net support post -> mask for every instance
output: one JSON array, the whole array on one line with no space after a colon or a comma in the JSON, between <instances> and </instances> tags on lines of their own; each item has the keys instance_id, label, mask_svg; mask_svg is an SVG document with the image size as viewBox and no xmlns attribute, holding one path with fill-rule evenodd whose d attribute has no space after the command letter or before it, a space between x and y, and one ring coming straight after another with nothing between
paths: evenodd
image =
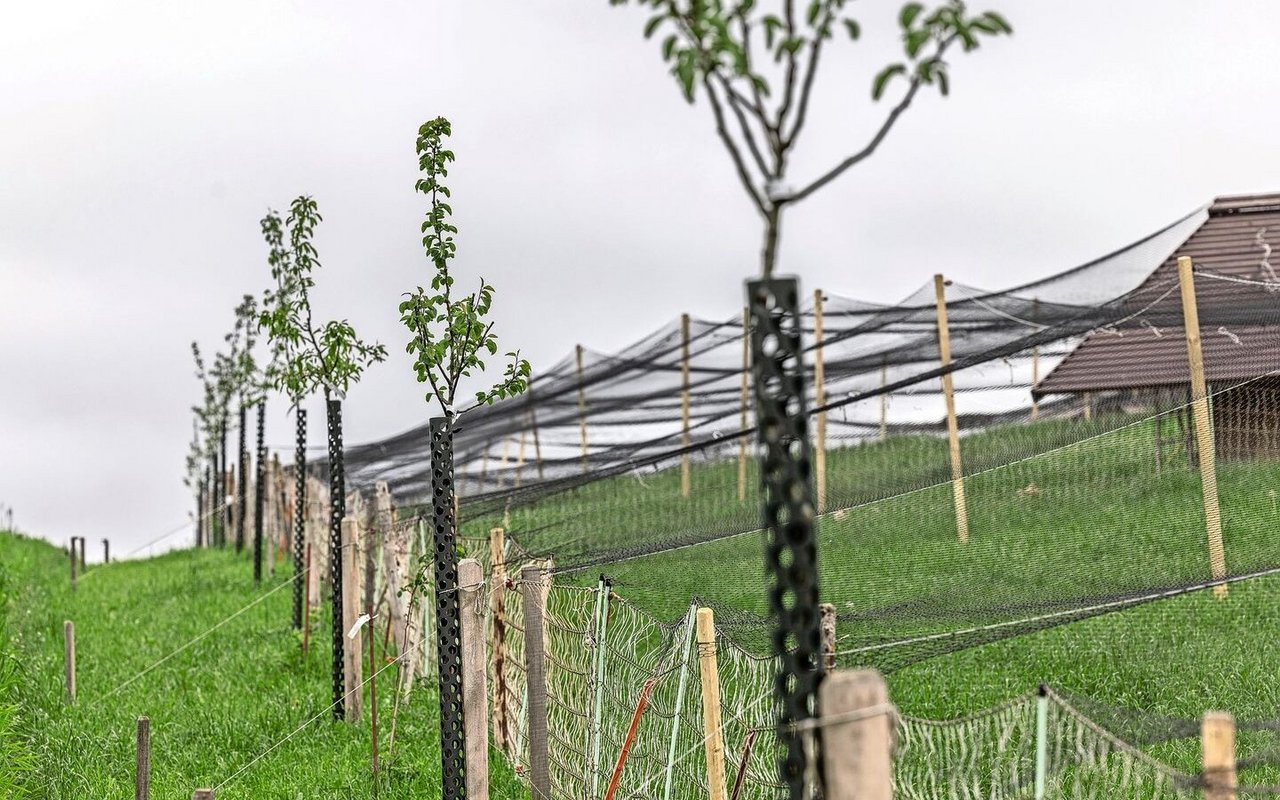
<instances>
[{"instance_id":1,"label":"net support post","mask_svg":"<svg viewBox=\"0 0 1280 800\"><path fill-rule=\"evenodd\" d=\"M442 797L462 799L466 798L466 779L463 680L461 660L461 642L458 567L453 469L453 420L445 416L430 419L432 482L437 674L439 683L442 772Z\"/></svg>"},{"instance_id":2,"label":"net support post","mask_svg":"<svg viewBox=\"0 0 1280 800\"><path fill-rule=\"evenodd\" d=\"M894 715L883 676L876 670L836 671L826 678L819 690L821 721L825 800L892 800L892 760Z\"/></svg>"},{"instance_id":3,"label":"net support post","mask_svg":"<svg viewBox=\"0 0 1280 800\"><path fill-rule=\"evenodd\" d=\"M681 409L682 417L682 445L684 449L681 459L681 497L688 498L691 492L691 457L688 449L691 444L691 428L690 424L691 402L690 357L690 316L686 313L681 315L681 361L682 397Z\"/></svg>"},{"instance_id":4,"label":"net support post","mask_svg":"<svg viewBox=\"0 0 1280 800\"><path fill-rule=\"evenodd\" d=\"M716 633L713 610L701 607L697 612L697 635L702 697L705 751L709 800L727 800L725 772L725 755L721 717L722 711L720 682L718 668Z\"/></svg>"},{"instance_id":5,"label":"net support post","mask_svg":"<svg viewBox=\"0 0 1280 800\"><path fill-rule=\"evenodd\" d=\"M358 572L355 542L359 534L357 519L348 515L342 521L341 529L342 537L340 555L343 565L343 579L345 584L342 591L342 628L345 635L343 668L345 695L345 719L349 722L358 722L362 715L362 638L363 630L352 633L359 615Z\"/></svg>"},{"instance_id":6,"label":"net support post","mask_svg":"<svg viewBox=\"0 0 1280 800\"><path fill-rule=\"evenodd\" d=\"M1048 720L1049 700L1047 688L1044 684L1040 684L1037 691L1036 712L1035 768L1034 796L1035 800L1044 800L1046 793L1048 754Z\"/></svg>"},{"instance_id":7,"label":"net support post","mask_svg":"<svg viewBox=\"0 0 1280 800\"><path fill-rule=\"evenodd\" d=\"M827 412L820 410L815 414L815 433L814 458L816 493L816 506L818 513L823 513L827 507ZM824 351L823 346L824 331L823 308L823 292L819 289L814 291L814 323L815 327L814 374L815 406L820 409L826 404Z\"/></svg>"},{"instance_id":8,"label":"net support post","mask_svg":"<svg viewBox=\"0 0 1280 800\"><path fill-rule=\"evenodd\" d=\"M521 591L524 616L524 644L526 663L526 731L528 746L531 792L532 800L551 800L548 743L548 730L544 636L545 596L541 587L545 579L542 569L536 565L525 565L521 571Z\"/></svg>"},{"instance_id":9,"label":"net support post","mask_svg":"<svg viewBox=\"0 0 1280 800\"><path fill-rule=\"evenodd\" d=\"M672 792L674 775L674 766L677 756L678 740L689 674L689 661L692 644L696 636L696 620L697 608L696 603L691 605L685 619L686 631L683 641L679 666L679 676L672 718L671 733L666 764L662 800L670 800Z\"/></svg>"},{"instance_id":10,"label":"net support post","mask_svg":"<svg viewBox=\"0 0 1280 800\"><path fill-rule=\"evenodd\" d=\"M487 684L484 609L484 583L483 568L478 560L469 558L461 560L458 567L461 633L465 751L465 773L467 797L471 800L487 800L489 792L488 779L488 741Z\"/></svg>"},{"instance_id":11,"label":"net support post","mask_svg":"<svg viewBox=\"0 0 1280 800\"><path fill-rule=\"evenodd\" d=\"M1187 345L1192 411L1198 454L1211 577L1215 580L1224 579L1227 574L1216 473L1216 452L1210 406L1205 377L1192 258L1182 255L1177 262ZM1229 593L1225 583L1214 587L1215 597L1224 598Z\"/></svg>"},{"instance_id":12,"label":"net support post","mask_svg":"<svg viewBox=\"0 0 1280 800\"><path fill-rule=\"evenodd\" d=\"M946 281L942 275L936 273L934 280L940 361L944 371L941 379L945 404L955 514L958 540L962 543L967 542L969 537L969 527L962 461L955 404L953 375L950 369L951 359L949 326L945 291Z\"/></svg>"},{"instance_id":13,"label":"net support post","mask_svg":"<svg viewBox=\"0 0 1280 800\"><path fill-rule=\"evenodd\" d=\"M139 716L136 721L135 750L135 800L150 800L150 770L151 760L150 719L145 716Z\"/></svg>"},{"instance_id":14,"label":"net support post","mask_svg":"<svg viewBox=\"0 0 1280 800\"><path fill-rule=\"evenodd\" d=\"M752 328L752 366L757 430L761 449L760 478L766 573L771 577L767 597L770 618L774 621L771 646L777 668L773 685L774 711L779 749L779 778L791 800L803 799L808 793L809 753L795 726L811 719L816 711L817 692L822 676L818 567L812 473L812 455L809 437L797 281L793 278L771 278L747 282Z\"/></svg>"},{"instance_id":15,"label":"net support post","mask_svg":"<svg viewBox=\"0 0 1280 800\"><path fill-rule=\"evenodd\" d=\"M1236 739L1236 729L1233 716L1227 712L1205 712L1201 722L1202 774L1205 783L1204 794L1205 800L1235 800L1237 783Z\"/></svg>"}]
</instances>

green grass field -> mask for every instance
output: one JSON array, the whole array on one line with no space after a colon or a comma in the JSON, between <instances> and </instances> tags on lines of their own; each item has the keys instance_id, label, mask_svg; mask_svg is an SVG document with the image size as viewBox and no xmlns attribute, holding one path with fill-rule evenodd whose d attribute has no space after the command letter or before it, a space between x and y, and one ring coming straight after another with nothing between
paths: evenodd
<instances>
[{"instance_id":1,"label":"green grass field","mask_svg":"<svg viewBox=\"0 0 1280 800\"><path fill-rule=\"evenodd\" d=\"M152 798L189 798L195 788L217 786L330 704L328 616L313 614L314 645L305 661L300 654L300 636L290 629L291 589L280 590L147 674L123 685L175 648L200 635L269 590L253 590L248 560L218 551L182 551L151 559L92 567L73 594L68 587L65 553L42 542L0 533L0 609L4 612L0 689L0 796L56 799L133 797L135 717L148 715L152 728ZM218 791L218 798L417 798L439 796L439 726L433 680L419 680L412 703L401 707L394 757L385 754L392 707L393 667L379 686L379 721L382 761L376 781L371 774L368 711L363 724L334 724L327 712ZM77 637L78 697L74 707L63 704L63 619L75 620ZM513 796L513 777L497 762L492 777L495 797ZM5 783L7 775L22 775L21 791ZM27 763L20 773L14 761L24 752Z\"/></svg>"}]
</instances>

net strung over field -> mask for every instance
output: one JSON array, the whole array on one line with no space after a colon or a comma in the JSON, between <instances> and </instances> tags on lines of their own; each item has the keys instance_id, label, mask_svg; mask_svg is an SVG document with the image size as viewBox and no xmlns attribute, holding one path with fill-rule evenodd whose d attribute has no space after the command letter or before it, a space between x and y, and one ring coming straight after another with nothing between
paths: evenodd
<instances>
[{"instance_id":1,"label":"net strung over field","mask_svg":"<svg viewBox=\"0 0 1280 800\"><path fill-rule=\"evenodd\" d=\"M1276 719L1268 630L1280 612L1280 383L1280 277L1271 265L1271 242L1280 240L1280 197L1223 199L1101 259L1006 291L929 284L897 305L876 305L822 293L805 310L822 597L837 608L837 665L876 667L889 674L895 703L923 717L901 716L899 769L910 775L912 754L943 747L947 729L912 719L961 717L1047 682L1056 686L1054 723L1076 753L1096 752L1095 767L1063 767L1074 783L1054 796L1108 796L1090 787L1126 786L1117 796L1175 797L1197 790L1194 743L1124 737L1074 714L1077 695L1169 719L1195 720L1205 708L1238 705L1260 719ZM611 720L625 725L645 681L678 671L691 602L715 609L727 711L767 726L769 671L753 421L744 398L744 324L738 316L724 321L678 320L614 355L583 349L536 376L530 394L469 413L457 430L456 459L464 537L482 541L493 526L506 528L510 562L552 559L555 589L578 602L561 634L579 649L549 668L568 709L590 708L600 665L584 663L601 574L636 623L622 650L634 656L607 679L622 699ZM348 480L358 486L387 480L402 507L425 499L430 476L426 427L347 451ZM1208 400L1196 402L1177 256L1190 256ZM1001 725L979 766L986 775L1000 743L1016 741L1027 710L1015 705L963 729L980 742L984 725ZM675 709L678 681L661 680L646 725L668 725L697 708ZM1016 796L1024 765L1008 763L1008 793L979 782L959 793L919 791L911 796ZM589 784L601 761L589 750L573 762L565 745L559 775ZM638 740L691 749L701 730L692 718L677 732ZM617 731L575 735L570 713L559 728L574 743L599 741L616 756ZM773 780L772 754L748 755L748 787ZM744 722L738 739L725 743L732 763L754 723ZM948 382L953 384L955 438L948 437ZM670 756L641 748L633 765ZM959 753L950 779L962 781L965 754Z\"/></svg>"}]
</instances>

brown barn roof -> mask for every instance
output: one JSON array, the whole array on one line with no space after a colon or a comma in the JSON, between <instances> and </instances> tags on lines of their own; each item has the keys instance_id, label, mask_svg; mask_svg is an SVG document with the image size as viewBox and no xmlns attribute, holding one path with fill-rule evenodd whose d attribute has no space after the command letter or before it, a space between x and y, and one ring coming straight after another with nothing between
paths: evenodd
<instances>
[{"instance_id":1,"label":"brown barn roof","mask_svg":"<svg viewBox=\"0 0 1280 800\"><path fill-rule=\"evenodd\" d=\"M1280 272L1280 194L1218 197L1209 208L1207 220L1136 289L1124 300L1125 321L1108 330L1093 331L1032 389L1035 396L1185 384L1189 381L1185 335L1181 322L1181 297L1177 280L1177 257L1190 255L1198 271L1195 282L1207 379L1212 382L1245 380L1280 369L1280 296L1255 283L1241 283L1217 278L1275 282L1277 276L1264 274L1265 241L1276 247L1276 267Z\"/></svg>"}]
</instances>

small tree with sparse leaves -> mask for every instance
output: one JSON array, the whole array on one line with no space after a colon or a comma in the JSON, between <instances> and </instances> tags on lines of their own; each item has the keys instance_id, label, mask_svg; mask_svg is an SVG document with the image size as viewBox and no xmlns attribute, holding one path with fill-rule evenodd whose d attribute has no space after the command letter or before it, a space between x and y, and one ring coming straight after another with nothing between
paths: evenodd
<instances>
[{"instance_id":1,"label":"small tree with sparse leaves","mask_svg":"<svg viewBox=\"0 0 1280 800\"><path fill-rule=\"evenodd\" d=\"M661 51L685 99L691 103L702 94L710 105L719 139L727 150L739 180L764 225L761 274L770 278L776 266L784 210L813 194L874 153L924 86L935 87L944 97L950 91L949 52L976 50L984 37L1013 33L1007 21L997 12L970 13L962 0L949 0L931 9L916 1L904 4L898 16L904 58L880 69L871 81L871 98L880 102L892 84L905 82L904 90L867 138L824 170L793 183L789 165L809 117L812 95L824 51L837 36L856 42L861 38L861 24L846 12L847 0L775 0L758 3L754 0L610 0L611 6L635 3L653 11L644 29L646 38L663 33Z\"/></svg>"}]
</instances>

